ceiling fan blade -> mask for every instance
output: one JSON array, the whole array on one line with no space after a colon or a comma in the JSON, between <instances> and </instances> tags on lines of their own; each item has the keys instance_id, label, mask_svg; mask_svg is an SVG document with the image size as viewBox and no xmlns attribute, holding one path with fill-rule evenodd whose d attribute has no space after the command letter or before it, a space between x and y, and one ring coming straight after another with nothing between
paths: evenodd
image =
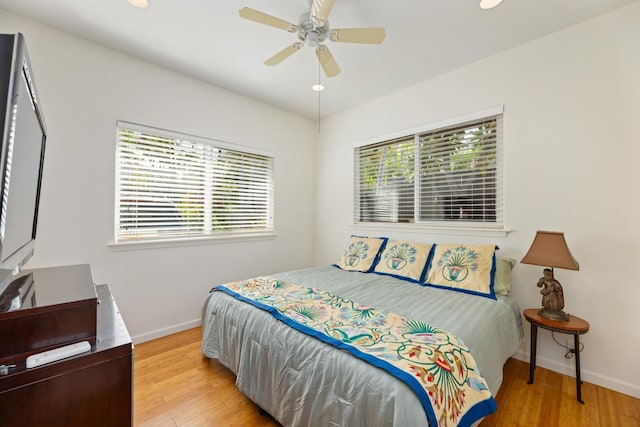
<instances>
[{"instance_id":1,"label":"ceiling fan blade","mask_svg":"<svg viewBox=\"0 0 640 427\"><path fill-rule=\"evenodd\" d=\"M240 17L280 29L291 32L297 31L298 27L291 23L278 18L256 10L247 7L243 7L239 12Z\"/></svg>"},{"instance_id":2,"label":"ceiling fan blade","mask_svg":"<svg viewBox=\"0 0 640 427\"><path fill-rule=\"evenodd\" d=\"M334 5L335 0L313 0L311 10L311 15L317 19L323 20L323 21L327 19Z\"/></svg>"},{"instance_id":3,"label":"ceiling fan blade","mask_svg":"<svg viewBox=\"0 0 640 427\"><path fill-rule=\"evenodd\" d=\"M299 42L296 42L282 50L270 58L263 63L268 66L276 66L297 51L303 47L303 43Z\"/></svg>"},{"instance_id":4,"label":"ceiling fan blade","mask_svg":"<svg viewBox=\"0 0 640 427\"><path fill-rule=\"evenodd\" d=\"M339 74L341 70L327 46L323 45L319 45L316 49L316 54L318 58L319 62L323 69L327 77L333 77Z\"/></svg>"},{"instance_id":5,"label":"ceiling fan blade","mask_svg":"<svg viewBox=\"0 0 640 427\"><path fill-rule=\"evenodd\" d=\"M330 31L330 40L338 42L358 43L375 44L381 44L386 36L385 28L344 28L342 29L334 29Z\"/></svg>"}]
</instances>

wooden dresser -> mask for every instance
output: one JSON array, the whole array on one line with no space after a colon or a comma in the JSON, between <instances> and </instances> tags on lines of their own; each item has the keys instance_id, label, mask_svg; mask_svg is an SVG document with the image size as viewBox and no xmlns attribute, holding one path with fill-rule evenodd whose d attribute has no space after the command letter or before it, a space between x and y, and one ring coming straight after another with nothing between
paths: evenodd
<instances>
[{"instance_id":1,"label":"wooden dresser","mask_svg":"<svg viewBox=\"0 0 640 427\"><path fill-rule=\"evenodd\" d=\"M107 285L94 285L88 264L26 271L22 274L33 274L33 282L21 309L0 313L0 364L11 366L6 374L0 374L0 425L4 427L46 426L51 427L93 426L132 426L132 393L133 345L125 325ZM84 340L91 342L91 351L52 363L27 369L25 362L29 355Z\"/></svg>"}]
</instances>

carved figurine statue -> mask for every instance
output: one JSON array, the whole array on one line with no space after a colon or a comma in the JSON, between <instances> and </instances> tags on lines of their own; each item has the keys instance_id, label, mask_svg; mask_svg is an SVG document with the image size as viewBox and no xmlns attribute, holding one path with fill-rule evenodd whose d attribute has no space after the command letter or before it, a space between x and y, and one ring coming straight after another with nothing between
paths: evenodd
<instances>
[{"instance_id":1,"label":"carved figurine statue","mask_svg":"<svg viewBox=\"0 0 640 427\"><path fill-rule=\"evenodd\" d=\"M542 304L543 308L539 310L538 314L543 317L553 320L562 321L569 321L569 316L563 311L564 305L564 300L563 289L561 285L553 276L553 270L547 267L544 271L544 277L540 278L536 286L543 289L539 290L542 295Z\"/></svg>"}]
</instances>

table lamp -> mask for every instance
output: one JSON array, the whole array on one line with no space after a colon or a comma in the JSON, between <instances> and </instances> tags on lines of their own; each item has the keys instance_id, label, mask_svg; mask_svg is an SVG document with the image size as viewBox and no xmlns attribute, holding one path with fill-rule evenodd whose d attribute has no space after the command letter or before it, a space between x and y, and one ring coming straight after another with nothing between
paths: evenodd
<instances>
[{"instance_id":1,"label":"table lamp","mask_svg":"<svg viewBox=\"0 0 640 427\"><path fill-rule=\"evenodd\" d=\"M537 286L541 288L542 300L542 308L537 313L542 317L552 320L565 322L569 321L569 315L563 311L564 305L564 295L562 287L558 281L554 278L554 268L561 268L573 270L579 270L579 265L572 255L568 247L564 237L564 233L552 231L537 231L536 235L528 251L521 261L521 263L549 267L544 269L544 276L538 280Z\"/></svg>"}]
</instances>

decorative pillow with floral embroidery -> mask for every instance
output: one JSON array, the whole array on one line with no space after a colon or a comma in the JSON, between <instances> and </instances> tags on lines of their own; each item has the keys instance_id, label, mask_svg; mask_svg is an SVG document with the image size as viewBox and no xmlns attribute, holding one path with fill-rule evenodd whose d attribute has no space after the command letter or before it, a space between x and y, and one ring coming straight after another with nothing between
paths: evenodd
<instances>
[{"instance_id":1,"label":"decorative pillow with floral embroidery","mask_svg":"<svg viewBox=\"0 0 640 427\"><path fill-rule=\"evenodd\" d=\"M346 249L336 265L338 267L344 270L358 271L363 272L372 272L379 259L379 256L387 241L386 237L377 238L352 236L348 244Z\"/></svg>"},{"instance_id":2,"label":"decorative pillow with floral embroidery","mask_svg":"<svg viewBox=\"0 0 640 427\"><path fill-rule=\"evenodd\" d=\"M427 285L463 292L495 299L494 282L496 265L495 254L496 246L491 244L485 245L457 244L437 244L432 258L429 264L427 276L425 281Z\"/></svg>"},{"instance_id":3,"label":"decorative pillow with floral embroidery","mask_svg":"<svg viewBox=\"0 0 640 427\"><path fill-rule=\"evenodd\" d=\"M421 281L426 273L430 254L433 246L432 244L423 244L406 241L393 241L389 240L381 255L379 263L375 267L374 272L389 275L403 279L417 282Z\"/></svg>"}]
</instances>

